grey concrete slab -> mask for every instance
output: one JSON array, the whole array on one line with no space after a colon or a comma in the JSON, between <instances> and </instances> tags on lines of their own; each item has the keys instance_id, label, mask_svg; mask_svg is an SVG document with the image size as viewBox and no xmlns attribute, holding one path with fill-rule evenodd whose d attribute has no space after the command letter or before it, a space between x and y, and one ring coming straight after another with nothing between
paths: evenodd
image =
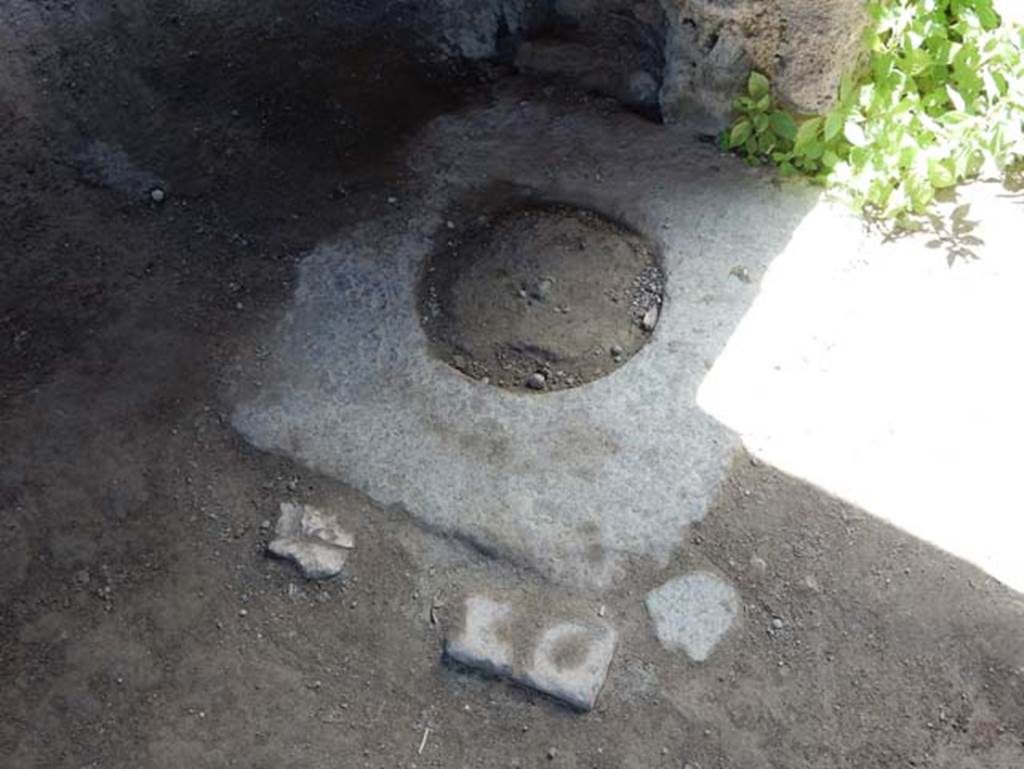
<instances>
[{"instance_id":1,"label":"grey concrete slab","mask_svg":"<svg viewBox=\"0 0 1024 769\"><path fill-rule=\"evenodd\" d=\"M563 582L605 589L621 576L631 556L664 564L689 523L702 518L737 445L736 439L695 405L697 387L757 290L756 280L814 201L815 193L802 188L779 192L768 176L721 157L716 148L693 141L684 129L659 126L628 114L585 112L508 100L494 106L436 119L408 148L413 177L390 204L382 201L381 215L317 247L302 263L294 303L277 332L263 389L238 403L233 423L255 446L283 454L358 487L383 504L400 505L427 525ZM500 184L531 197L591 207L634 228L660 246L667 275L666 300L650 343L626 365L605 378L579 388L540 396L515 394L473 381L431 356L416 314L415 283L422 262L448 221ZM737 268L754 277L752 285L735 277Z\"/></svg>"}]
</instances>

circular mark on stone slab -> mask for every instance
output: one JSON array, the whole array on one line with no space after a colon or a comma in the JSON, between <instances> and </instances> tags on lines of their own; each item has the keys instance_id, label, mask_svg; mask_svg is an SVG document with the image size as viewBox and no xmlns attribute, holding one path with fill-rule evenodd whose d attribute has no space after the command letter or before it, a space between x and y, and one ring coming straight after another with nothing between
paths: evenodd
<instances>
[{"instance_id":1,"label":"circular mark on stone slab","mask_svg":"<svg viewBox=\"0 0 1024 769\"><path fill-rule=\"evenodd\" d=\"M467 375L482 382L526 392L539 393L570 388L596 380L624 364L649 341L663 301L664 276L656 249L643 236L591 210L562 205L520 204L489 215L477 216L462 228L449 220L442 228L436 250L427 258L419 287L419 314L434 354Z\"/></svg>"}]
</instances>

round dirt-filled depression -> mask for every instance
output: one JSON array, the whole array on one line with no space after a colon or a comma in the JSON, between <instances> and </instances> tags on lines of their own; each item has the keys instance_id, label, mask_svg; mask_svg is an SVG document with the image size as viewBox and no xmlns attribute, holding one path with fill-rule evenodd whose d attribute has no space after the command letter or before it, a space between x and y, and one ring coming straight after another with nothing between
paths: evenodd
<instances>
[{"instance_id":1,"label":"round dirt-filled depression","mask_svg":"<svg viewBox=\"0 0 1024 769\"><path fill-rule=\"evenodd\" d=\"M421 322L435 354L465 374L484 383L538 393L570 388L596 380L625 363L648 341L656 325L663 300L664 277L657 249L638 233L591 210L556 204L521 204L475 217L462 227L448 220L423 268L418 297Z\"/></svg>"}]
</instances>

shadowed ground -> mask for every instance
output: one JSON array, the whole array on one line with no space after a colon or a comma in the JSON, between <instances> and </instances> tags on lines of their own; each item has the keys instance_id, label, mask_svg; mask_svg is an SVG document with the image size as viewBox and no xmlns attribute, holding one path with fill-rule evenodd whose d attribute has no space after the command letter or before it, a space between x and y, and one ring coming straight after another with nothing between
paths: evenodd
<instances>
[{"instance_id":1,"label":"shadowed ground","mask_svg":"<svg viewBox=\"0 0 1024 769\"><path fill-rule=\"evenodd\" d=\"M550 114L551 142L578 129L622 138L621 145L582 143L518 173L592 203L603 194L623 199L616 213L658 234L663 212L686 219L694 209L654 208L581 174L666 134L606 101L559 89L545 93L495 70L434 69L378 27L354 29L326 16L311 30L312 5L263 3L247 16L152 4L97 18L33 7L32 24L0 25L6 67L0 74L0 265L0 762L6 767L512 767L891 767L895 765L1016 769L1024 757L1024 617L1020 597L964 562L744 453L738 437L706 418L735 448L715 460L721 477L704 487L707 505L687 528L667 525L657 545L623 549L608 582L549 579L569 563L545 571L512 547L497 560L479 539L417 518L415 494L375 502L368 478L350 477L370 492L251 446L231 426L233 408L273 384L276 331L317 269L348 248L381 219L407 226L435 215L420 176L437 158L407 153L429 137L473 127L463 142L429 145L439 152L478 148L452 161L453 184L479 164L501 168L512 141L480 117L506 115L513 127ZM484 589L514 591L539 621L561 600L590 607L618 630L618 648L595 710L580 715L532 692L441 664L441 644L464 593ZM721 210L707 204L704 230L720 236L700 246L710 285L737 293L720 334L704 331L708 354L716 357L758 295L759 267L782 253L794 194L702 146L681 130L665 151L665 167L691 156L734 186L729 201L758 209L775 234L741 275L716 247L735 238L758 239L758 221L717 222ZM644 606L646 592L680 574L713 573L739 593L738 617L703 663L660 647ZM264 557L281 501L312 503L338 516L355 537L347 581L304 582L290 565ZM637 357L598 384L645 371L643 357L669 345L672 317ZM338 329L337 344L354 356L366 338ZM682 177L679 185L709 197L713 181ZM154 178L167 190L163 204L148 196Z\"/></svg>"}]
</instances>

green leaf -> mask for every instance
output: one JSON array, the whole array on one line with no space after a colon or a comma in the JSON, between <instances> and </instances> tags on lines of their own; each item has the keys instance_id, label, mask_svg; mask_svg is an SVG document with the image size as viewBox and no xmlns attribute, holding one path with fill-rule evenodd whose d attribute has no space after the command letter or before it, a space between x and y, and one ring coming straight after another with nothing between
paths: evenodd
<instances>
[{"instance_id":1,"label":"green leaf","mask_svg":"<svg viewBox=\"0 0 1024 769\"><path fill-rule=\"evenodd\" d=\"M800 174L831 188L854 206L899 226L912 223L915 216L932 210L936 192L990 169L1004 169L1024 158L1024 25L1003 23L994 10L994 0L864 0L869 23L863 37L869 54L865 67L841 78L837 103L827 114L800 121L773 105L770 82L763 73L751 73L736 103L740 120L721 136L721 144L737 151L751 164L773 163L782 175Z\"/></svg>"},{"instance_id":2,"label":"green leaf","mask_svg":"<svg viewBox=\"0 0 1024 769\"><path fill-rule=\"evenodd\" d=\"M795 122L787 113L777 110L770 115L770 123L773 131L779 136L789 141L793 141L796 139L798 130Z\"/></svg>"},{"instance_id":3,"label":"green leaf","mask_svg":"<svg viewBox=\"0 0 1024 769\"><path fill-rule=\"evenodd\" d=\"M952 170L949 169L946 164L936 161L930 161L928 171L929 181L934 188L939 189L944 189L952 186L956 183L956 178Z\"/></svg>"},{"instance_id":4,"label":"green leaf","mask_svg":"<svg viewBox=\"0 0 1024 769\"><path fill-rule=\"evenodd\" d=\"M804 153L811 144L816 139L822 123L822 118L812 118L802 123L798 129L795 141L795 152L800 153Z\"/></svg>"},{"instance_id":5,"label":"green leaf","mask_svg":"<svg viewBox=\"0 0 1024 769\"><path fill-rule=\"evenodd\" d=\"M817 166L817 161L819 161L823 155L825 148L824 144L813 137L804 147L804 154L807 159L814 162L813 165Z\"/></svg>"},{"instance_id":6,"label":"green leaf","mask_svg":"<svg viewBox=\"0 0 1024 769\"><path fill-rule=\"evenodd\" d=\"M767 77L757 71L751 71L748 81L748 93L752 99L759 100L770 92L770 82Z\"/></svg>"},{"instance_id":7,"label":"green leaf","mask_svg":"<svg viewBox=\"0 0 1024 769\"><path fill-rule=\"evenodd\" d=\"M977 8L978 16L983 26L986 30L992 30L999 26L1000 22L998 14L990 7L981 6Z\"/></svg>"},{"instance_id":8,"label":"green leaf","mask_svg":"<svg viewBox=\"0 0 1024 769\"><path fill-rule=\"evenodd\" d=\"M840 96L839 100L842 105L847 105L850 101L854 94L854 86L852 78L848 74L844 74L841 79L840 86Z\"/></svg>"},{"instance_id":9,"label":"green leaf","mask_svg":"<svg viewBox=\"0 0 1024 769\"><path fill-rule=\"evenodd\" d=\"M844 116L838 111L834 111L827 116L825 121L824 136L826 142L832 142L840 133L842 129L844 121Z\"/></svg>"},{"instance_id":10,"label":"green leaf","mask_svg":"<svg viewBox=\"0 0 1024 769\"><path fill-rule=\"evenodd\" d=\"M752 125L750 121L746 120L740 120L732 129L729 135L729 144L730 148L735 148L740 146L747 142L752 133Z\"/></svg>"}]
</instances>

